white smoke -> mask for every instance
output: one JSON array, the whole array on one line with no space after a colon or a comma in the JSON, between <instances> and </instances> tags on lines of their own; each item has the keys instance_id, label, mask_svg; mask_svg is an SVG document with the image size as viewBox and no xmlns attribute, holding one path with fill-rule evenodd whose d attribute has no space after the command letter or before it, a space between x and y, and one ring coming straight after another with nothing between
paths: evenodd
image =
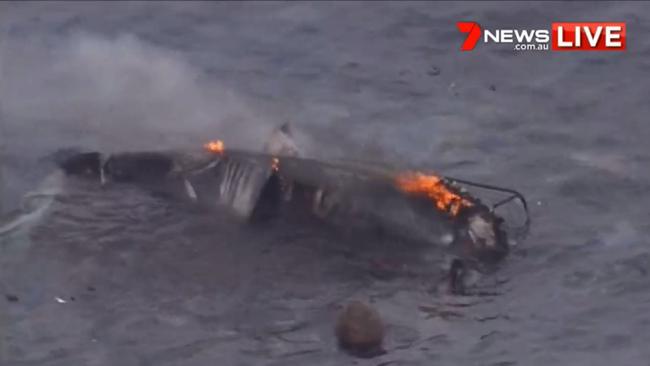
<instances>
[{"instance_id":1,"label":"white smoke","mask_svg":"<svg viewBox=\"0 0 650 366\"><path fill-rule=\"evenodd\" d=\"M241 95L222 87L217 80L209 78L201 69L191 64L183 54L154 45L128 34L111 37L82 33L56 37L21 35L6 37L6 31L2 40L0 82L0 213L19 204L18 197L37 184L51 167L39 168L38 160L61 148L79 148L83 150L110 152L132 150L163 150L181 148L200 148L207 140L218 139L226 141L226 148L239 147L261 150L268 135L278 122L270 116L255 109L255 104Z\"/></svg>"},{"instance_id":2,"label":"white smoke","mask_svg":"<svg viewBox=\"0 0 650 366\"><path fill-rule=\"evenodd\" d=\"M122 35L115 38L107 38L85 33L80 33L49 44L42 39L12 40L4 69L4 111L9 125L30 136L20 136L37 144L44 140L59 143L82 143L92 149L161 149L185 146L198 146L207 139L221 138L235 145L256 144L261 147L263 137L273 126L262 128L249 128L264 124L264 120L241 96L222 88L175 52L151 45L131 35ZM34 131L46 132L47 136L33 136Z\"/></svg>"}]
</instances>

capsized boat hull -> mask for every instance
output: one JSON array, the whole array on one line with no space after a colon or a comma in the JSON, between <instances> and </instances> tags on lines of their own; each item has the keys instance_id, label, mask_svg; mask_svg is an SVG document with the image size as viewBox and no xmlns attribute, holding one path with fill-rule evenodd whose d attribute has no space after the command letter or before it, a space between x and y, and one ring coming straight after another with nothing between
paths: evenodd
<instances>
[{"instance_id":1,"label":"capsized boat hull","mask_svg":"<svg viewBox=\"0 0 650 366\"><path fill-rule=\"evenodd\" d=\"M353 163L331 163L295 157L276 157L266 154L234 150L219 153L199 151L138 152L104 155L97 153L78 154L65 159L60 165L66 174L95 180L100 184L131 183L157 190L163 190L169 195L211 207L229 210L243 220L255 220L270 216L286 214L308 215L326 223L345 227L384 233L407 240L443 247L463 259L480 264L497 262L508 253L508 239L501 227L502 220L476 198L463 194L471 206L455 214L439 209L429 197L405 193L394 183L398 171L378 166Z\"/></svg>"}]
</instances>

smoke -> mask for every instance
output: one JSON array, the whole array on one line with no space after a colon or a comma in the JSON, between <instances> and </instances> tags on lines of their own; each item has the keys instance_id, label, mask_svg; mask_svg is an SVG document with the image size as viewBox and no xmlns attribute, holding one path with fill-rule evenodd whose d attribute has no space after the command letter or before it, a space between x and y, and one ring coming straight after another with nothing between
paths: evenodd
<instances>
[{"instance_id":1,"label":"smoke","mask_svg":"<svg viewBox=\"0 0 650 366\"><path fill-rule=\"evenodd\" d=\"M221 138L235 145L261 146L269 128L246 128L251 126L263 124L263 119L242 96L221 87L180 55L171 50L157 47L128 34L111 38L85 33L77 33L68 37L55 40L37 39L18 40L11 43L4 69L4 110L7 126L25 142L30 141L32 146L62 147L61 143L83 144L85 148L106 150L157 149L196 146L208 139Z\"/></svg>"},{"instance_id":2,"label":"smoke","mask_svg":"<svg viewBox=\"0 0 650 366\"><path fill-rule=\"evenodd\" d=\"M20 196L33 187L51 170L51 166L43 163L43 158L62 148L75 148L108 152L135 150L161 150L181 148L198 148L208 140L219 138L227 142L227 147L244 147L260 150L276 121L254 108L253 103L234 91L221 87L217 80L211 79L200 69L191 64L182 54L150 44L133 35L127 34L110 37L83 32L63 37L12 36L4 39L0 73L1 90L0 150L0 211L6 211L17 205Z\"/></svg>"}]
</instances>

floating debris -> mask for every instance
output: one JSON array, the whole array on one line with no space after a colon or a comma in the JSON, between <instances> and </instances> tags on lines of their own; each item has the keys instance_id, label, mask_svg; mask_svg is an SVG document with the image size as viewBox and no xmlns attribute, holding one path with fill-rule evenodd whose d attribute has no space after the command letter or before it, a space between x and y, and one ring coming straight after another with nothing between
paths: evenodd
<instances>
[{"instance_id":1,"label":"floating debris","mask_svg":"<svg viewBox=\"0 0 650 366\"><path fill-rule=\"evenodd\" d=\"M109 183L138 183L174 198L184 197L219 210L223 208L244 221L265 221L280 215L308 215L325 224L356 230L380 229L406 241L440 246L448 253L460 260L471 269L484 273L494 270L499 261L507 255L510 241L523 239L527 234L530 221L526 200L519 192L510 189L439 175L432 172L388 167L380 163L349 161L326 162L301 157L292 136L289 122L274 130L263 153L232 149L225 152L224 142L216 139L204 145L210 154L187 151L159 152L153 151L117 153L108 155L89 153L73 156L59 164L67 175L83 176L101 182L99 170L103 170ZM508 225L494 210L514 201L519 201L518 210L524 214L524 223L520 225ZM502 198L497 197L485 203L468 192L465 187L497 192ZM464 271L456 271L451 275L462 275ZM385 270L380 275L391 274Z\"/></svg>"},{"instance_id":2,"label":"floating debris","mask_svg":"<svg viewBox=\"0 0 650 366\"><path fill-rule=\"evenodd\" d=\"M18 302L19 300L18 296L11 294L6 294L5 297L8 302Z\"/></svg>"},{"instance_id":3,"label":"floating debris","mask_svg":"<svg viewBox=\"0 0 650 366\"><path fill-rule=\"evenodd\" d=\"M437 76L441 74L441 72L440 68L436 67L437 66L432 66L428 72L426 73L430 76Z\"/></svg>"},{"instance_id":4,"label":"floating debris","mask_svg":"<svg viewBox=\"0 0 650 366\"><path fill-rule=\"evenodd\" d=\"M385 331L383 322L379 314L374 308L359 301L351 301L345 308L339 317L336 326L336 334L340 346L345 350L354 356L366 358L376 357L385 353L382 347Z\"/></svg>"}]
</instances>

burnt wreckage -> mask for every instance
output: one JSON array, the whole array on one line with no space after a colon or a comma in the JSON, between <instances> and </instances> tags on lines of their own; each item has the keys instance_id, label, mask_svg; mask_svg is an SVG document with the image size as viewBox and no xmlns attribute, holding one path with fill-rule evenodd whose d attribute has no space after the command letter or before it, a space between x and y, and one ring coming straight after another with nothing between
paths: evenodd
<instances>
[{"instance_id":1,"label":"burnt wreckage","mask_svg":"<svg viewBox=\"0 0 650 366\"><path fill-rule=\"evenodd\" d=\"M404 172L369 163L343 162L326 162L310 159L226 149L220 140L205 145L203 150L190 152L135 152L106 155L96 152L75 154L62 160L59 165L66 174L95 180L102 184L113 182L133 183L156 189L164 189L167 193L198 204L227 208L236 216L248 221L293 214L310 217L330 224L382 232L411 241L444 247L454 258L450 271L452 289L463 287L456 281L468 266L482 271L492 267L508 254L511 240L523 238L529 226L528 210L524 197L516 191L415 171ZM510 227L495 209L518 200L525 218L518 227ZM469 193L465 187L476 187L498 192L503 197L492 205L484 203Z\"/></svg>"}]
</instances>

